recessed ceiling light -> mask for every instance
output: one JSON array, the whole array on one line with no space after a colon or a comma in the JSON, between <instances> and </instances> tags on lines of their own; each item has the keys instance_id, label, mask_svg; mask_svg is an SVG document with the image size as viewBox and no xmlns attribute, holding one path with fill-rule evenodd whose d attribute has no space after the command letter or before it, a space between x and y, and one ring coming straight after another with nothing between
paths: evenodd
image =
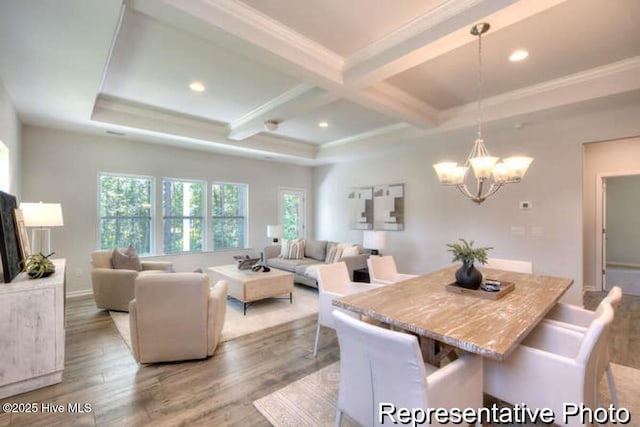
<instances>
[{"instance_id":1,"label":"recessed ceiling light","mask_svg":"<svg viewBox=\"0 0 640 427\"><path fill-rule=\"evenodd\" d=\"M189 87L192 91L199 92L203 92L205 89L205 87L203 83L199 81L194 81L190 83Z\"/></svg>"},{"instance_id":2,"label":"recessed ceiling light","mask_svg":"<svg viewBox=\"0 0 640 427\"><path fill-rule=\"evenodd\" d=\"M510 62L515 62L523 60L528 57L529 53L527 51L523 50L515 50L509 57Z\"/></svg>"},{"instance_id":3,"label":"recessed ceiling light","mask_svg":"<svg viewBox=\"0 0 640 427\"><path fill-rule=\"evenodd\" d=\"M325 121L321 121L318 123L318 127L323 128L327 128L329 125L329 123Z\"/></svg>"}]
</instances>

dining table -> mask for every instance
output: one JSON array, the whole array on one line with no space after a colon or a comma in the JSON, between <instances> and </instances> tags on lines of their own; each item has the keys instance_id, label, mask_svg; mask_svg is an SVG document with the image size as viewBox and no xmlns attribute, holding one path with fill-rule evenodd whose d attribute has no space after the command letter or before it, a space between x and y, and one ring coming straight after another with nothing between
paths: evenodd
<instances>
[{"instance_id":1,"label":"dining table","mask_svg":"<svg viewBox=\"0 0 640 427\"><path fill-rule=\"evenodd\" d=\"M506 283L513 283L514 287L512 291L495 300L476 295L453 292L446 287L455 284L455 271L460 267L452 266L404 281L363 292L334 299L333 305L387 325L397 330L403 330L418 336L425 361L437 365L456 348L500 361L504 361L545 316L573 283L573 279L542 275L512 272L487 268L481 268L484 278Z\"/></svg>"}]
</instances>

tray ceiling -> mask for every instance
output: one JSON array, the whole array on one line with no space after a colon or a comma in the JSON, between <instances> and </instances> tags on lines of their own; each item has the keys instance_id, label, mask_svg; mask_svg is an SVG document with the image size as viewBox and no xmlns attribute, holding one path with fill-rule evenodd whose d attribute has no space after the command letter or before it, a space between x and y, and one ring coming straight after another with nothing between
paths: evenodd
<instances>
[{"instance_id":1,"label":"tray ceiling","mask_svg":"<svg viewBox=\"0 0 640 427\"><path fill-rule=\"evenodd\" d=\"M470 26L482 20L493 26L483 40L485 121L504 123L543 118L548 112L607 107L611 98L640 103L640 46L636 24L640 19L640 3L636 0L498 0L492 1L398 0L307 0L303 2L272 0L105 0L95 1L63 0L0 3L0 77L14 101L23 122L99 132L116 130L138 139L212 150L226 150L243 155L268 157L306 164L325 162L324 150L339 155L340 147L355 143L366 148L367 141L389 141L474 125L477 70L477 39L469 34ZM530 57L519 63L508 62L508 55L515 49L528 49ZM189 91L188 84L196 79L205 85L204 92ZM263 123L272 118L282 122L276 130L267 131ZM317 127L319 121L327 121L328 128Z\"/></svg>"}]
</instances>

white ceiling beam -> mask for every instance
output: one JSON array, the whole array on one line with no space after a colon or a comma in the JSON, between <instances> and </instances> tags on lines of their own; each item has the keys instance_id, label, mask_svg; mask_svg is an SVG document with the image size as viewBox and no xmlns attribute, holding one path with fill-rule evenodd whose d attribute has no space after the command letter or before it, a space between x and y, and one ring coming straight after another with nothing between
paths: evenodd
<instances>
[{"instance_id":1,"label":"white ceiling beam","mask_svg":"<svg viewBox=\"0 0 640 427\"><path fill-rule=\"evenodd\" d=\"M432 128L438 124L438 111L431 106L414 97L392 85L385 83L380 83L367 89L349 94L347 98L356 103L367 108L419 127Z\"/></svg>"},{"instance_id":2,"label":"white ceiling beam","mask_svg":"<svg viewBox=\"0 0 640 427\"><path fill-rule=\"evenodd\" d=\"M179 115L174 112L131 103L121 99L100 95L96 101L91 119L98 122L109 123L165 134L188 138L228 147L232 147L238 150L243 149L297 157L303 159L315 159L318 149L316 145L268 135L258 135L240 143L226 139L227 125L185 115Z\"/></svg>"},{"instance_id":3,"label":"white ceiling beam","mask_svg":"<svg viewBox=\"0 0 640 427\"><path fill-rule=\"evenodd\" d=\"M339 96L325 91L319 88L306 84L301 84L264 104L229 124L230 130L228 138L232 140L243 140L259 133L263 131L265 120L274 119L278 119L285 120L326 105L339 99Z\"/></svg>"},{"instance_id":4,"label":"white ceiling beam","mask_svg":"<svg viewBox=\"0 0 640 427\"><path fill-rule=\"evenodd\" d=\"M482 100L482 114L483 122L490 122L520 115L587 101L631 91L640 90L640 57L634 57L617 62L510 92ZM445 130L467 126L475 124L477 119L477 106L475 102L440 112L440 124L437 130Z\"/></svg>"},{"instance_id":5,"label":"white ceiling beam","mask_svg":"<svg viewBox=\"0 0 640 427\"><path fill-rule=\"evenodd\" d=\"M163 2L209 25L224 31L241 40L272 54L261 58L278 69L322 87L340 86L342 82L342 72L344 61L342 57L321 45L237 0L163 0ZM188 32L193 32L195 27L185 21L186 27L180 27ZM144 13L152 11L156 6L149 4ZM247 50L247 46L237 43L238 48ZM273 55L285 60L285 62L274 60ZM135 3L144 3L146 7L149 0L139 1ZM215 41L220 41L216 34ZM169 23L175 26L175 21ZM233 43L229 39L226 43Z\"/></svg>"},{"instance_id":6,"label":"white ceiling beam","mask_svg":"<svg viewBox=\"0 0 640 427\"><path fill-rule=\"evenodd\" d=\"M487 0L447 1L435 10L411 22L385 37L360 50L345 60L344 82L353 87L364 88L391 77L467 44L475 42L476 38L470 36L469 30L472 25L480 20L490 22L493 31L500 30L568 0Z\"/></svg>"}]
</instances>

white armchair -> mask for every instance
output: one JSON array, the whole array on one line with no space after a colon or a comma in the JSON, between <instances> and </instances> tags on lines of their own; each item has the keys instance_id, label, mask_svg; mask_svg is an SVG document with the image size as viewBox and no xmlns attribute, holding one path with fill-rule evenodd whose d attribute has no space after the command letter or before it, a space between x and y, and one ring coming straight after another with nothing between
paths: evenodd
<instances>
[{"instance_id":1,"label":"white armchair","mask_svg":"<svg viewBox=\"0 0 640 427\"><path fill-rule=\"evenodd\" d=\"M194 273L176 273L148 276L138 276L135 285L135 298L129 304L131 341L134 358L141 363L165 362L205 358L213 355L220 339L225 320L227 289L226 281L218 281L211 289L209 278L206 274Z\"/></svg>"},{"instance_id":2,"label":"white armchair","mask_svg":"<svg viewBox=\"0 0 640 427\"><path fill-rule=\"evenodd\" d=\"M498 269L508 271L520 273L524 273L533 274L533 267L532 262L526 261L513 260L493 258L488 258L487 262L484 266L488 268Z\"/></svg>"},{"instance_id":3,"label":"white armchair","mask_svg":"<svg viewBox=\"0 0 640 427\"><path fill-rule=\"evenodd\" d=\"M551 311L546 316L544 322L571 329L579 333L584 334L595 317L595 312L573 305L561 303L557 303ZM606 371L611 398L614 405L618 407L618 399L610 363L608 339L606 339L597 366L597 378L598 382ZM614 314L622 299L622 290L618 287L613 287L600 304L610 304L614 312Z\"/></svg>"},{"instance_id":4,"label":"white armchair","mask_svg":"<svg viewBox=\"0 0 640 427\"><path fill-rule=\"evenodd\" d=\"M123 269L114 269L111 261L113 250L98 250L91 253L92 261L92 267L91 274L93 294L95 302L97 307L109 310L123 311L128 312L129 302L134 299L134 286L137 276L162 273L172 269L172 263L159 261L141 261L142 271Z\"/></svg>"},{"instance_id":5,"label":"white armchair","mask_svg":"<svg viewBox=\"0 0 640 427\"><path fill-rule=\"evenodd\" d=\"M482 388L482 357L471 354L465 354L441 369L423 362L418 340L414 335L389 330L357 320L337 310L333 312L340 348L340 381L335 425L340 426L343 412L347 414L361 425L366 426L390 425L390 419L382 419L387 423L381 424L378 415L380 402L392 403L398 408L481 408L483 403Z\"/></svg>"},{"instance_id":6,"label":"white armchair","mask_svg":"<svg viewBox=\"0 0 640 427\"><path fill-rule=\"evenodd\" d=\"M367 260L367 264L371 283L385 285L391 284L417 277L417 275L398 273L393 256L379 256L377 257L369 257Z\"/></svg>"},{"instance_id":7,"label":"white armchair","mask_svg":"<svg viewBox=\"0 0 640 427\"><path fill-rule=\"evenodd\" d=\"M558 416L563 413L563 402L583 403L587 408L595 409L597 399L597 365L602 346L606 344L605 339L613 318L613 310L608 303L600 306L590 326L584 334L552 324L542 322L503 363L487 359L484 364L484 392L510 403L526 403L529 408L550 408ZM578 417L568 419L568 425L583 425ZM556 419L556 423L562 424L562 419Z\"/></svg>"},{"instance_id":8,"label":"white armchair","mask_svg":"<svg viewBox=\"0 0 640 427\"><path fill-rule=\"evenodd\" d=\"M348 295L365 291L375 288L376 286L370 284L351 282L348 270L344 262L339 262L319 266L317 271L318 275L319 303L318 320L313 355L316 356L319 342L320 330L321 326L328 327L335 330L335 325L331 314L333 310L337 308L332 305L333 299Z\"/></svg>"}]
</instances>

